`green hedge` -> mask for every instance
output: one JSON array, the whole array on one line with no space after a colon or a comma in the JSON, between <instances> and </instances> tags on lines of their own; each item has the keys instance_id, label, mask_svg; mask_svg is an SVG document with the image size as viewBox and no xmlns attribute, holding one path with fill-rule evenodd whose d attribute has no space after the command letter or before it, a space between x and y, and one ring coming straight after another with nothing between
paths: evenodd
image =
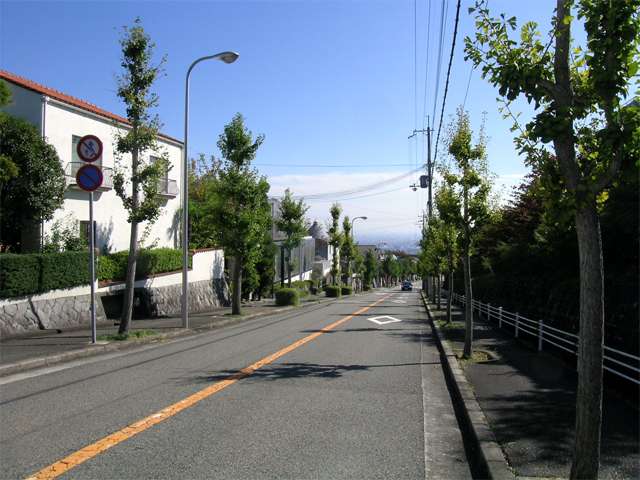
<instances>
[{"instance_id":1,"label":"green hedge","mask_svg":"<svg viewBox=\"0 0 640 480\"><path fill-rule=\"evenodd\" d=\"M4 298L31 294L39 292L39 283L40 273L39 260L38 256L34 255L4 254L0 256L0 297Z\"/></svg>"},{"instance_id":2,"label":"green hedge","mask_svg":"<svg viewBox=\"0 0 640 480\"><path fill-rule=\"evenodd\" d=\"M88 251L71 251L67 252L36 254L0 254L0 298L5 298L36 294L52 290L69 288L89 284ZM140 250L137 265L136 278L140 279L155 274L180 270L182 266L182 251L166 248ZM97 279L102 280L124 280L126 275L128 252L124 251L97 257ZM193 264L189 258L189 265Z\"/></svg>"},{"instance_id":3,"label":"green hedge","mask_svg":"<svg viewBox=\"0 0 640 480\"><path fill-rule=\"evenodd\" d=\"M82 252L65 252L44 254L40 255L41 263L41 276L40 291L47 291L51 290L69 288L90 283L89 262L89 253L80 251Z\"/></svg>"},{"instance_id":4,"label":"green hedge","mask_svg":"<svg viewBox=\"0 0 640 480\"><path fill-rule=\"evenodd\" d=\"M344 295L351 295L352 293L352 287L350 286L342 286L341 290L341 294Z\"/></svg>"},{"instance_id":5,"label":"green hedge","mask_svg":"<svg viewBox=\"0 0 640 480\"><path fill-rule=\"evenodd\" d=\"M146 278L150 275L175 271L182 269L182 251L168 248L158 248L156 249L144 249L139 252L136 269L136 279ZM128 251L122 251L109 255L101 256L98 261L98 279L116 281L125 279L128 259ZM193 265L191 255L189 258L189 266Z\"/></svg>"},{"instance_id":6,"label":"green hedge","mask_svg":"<svg viewBox=\"0 0 640 480\"><path fill-rule=\"evenodd\" d=\"M0 255L0 297L4 298L28 295L45 292L51 290L68 288L89 284L88 257L88 252L68 252L41 254L6 254Z\"/></svg>"},{"instance_id":7,"label":"green hedge","mask_svg":"<svg viewBox=\"0 0 640 480\"><path fill-rule=\"evenodd\" d=\"M340 286L330 285L329 285L325 287L325 292L327 297L340 297L342 292Z\"/></svg>"},{"instance_id":8,"label":"green hedge","mask_svg":"<svg viewBox=\"0 0 640 480\"><path fill-rule=\"evenodd\" d=\"M282 288L275 291L275 302L277 306L299 305L299 293L297 289L291 288Z\"/></svg>"}]
</instances>

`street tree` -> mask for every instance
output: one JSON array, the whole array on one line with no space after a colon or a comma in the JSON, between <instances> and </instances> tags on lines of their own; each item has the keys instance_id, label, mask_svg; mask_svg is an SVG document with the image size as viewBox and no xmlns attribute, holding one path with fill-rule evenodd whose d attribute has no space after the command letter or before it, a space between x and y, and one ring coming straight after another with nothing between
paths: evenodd
<instances>
[{"instance_id":1,"label":"street tree","mask_svg":"<svg viewBox=\"0 0 640 480\"><path fill-rule=\"evenodd\" d=\"M449 211L440 212L442 220L446 223L456 226L461 231L461 253L463 265L465 299L465 339L463 353L464 358L471 358L473 336L472 281L470 259L474 238L488 214L488 198L490 190L485 154L485 140L482 128L478 141L473 146L472 141L472 132L468 115L460 108L457 112L457 118L452 126L448 150L453 159L453 169L443 172L444 181L453 194L454 200Z\"/></svg>"},{"instance_id":2,"label":"street tree","mask_svg":"<svg viewBox=\"0 0 640 480\"><path fill-rule=\"evenodd\" d=\"M340 272L339 255L339 250L342 244L344 236L340 229L339 221L342 210L341 206L337 203L334 203L330 209L331 223L328 230L329 244L333 249L332 256L332 262L331 273L333 285L338 285Z\"/></svg>"},{"instance_id":3,"label":"street tree","mask_svg":"<svg viewBox=\"0 0 640 480\"><path fill-rule=\"evenodd\" d=\"M373 250L367 250L364 260L364 269L363 278L364 288L368 289L372 287L374 279L376 279L378 275L378 260L376 255Z\"/></svg>"},{"instance_id":4,"label":"street tree","mask_svg":"<svg viewBox=\"0 0 640 480\"><path fill-rule=\"evenodd\" d=\"M460 210L460 206L454 188L444 183L437 188L435 196L435 204L438 217L440 219L439 232L439 237L443 245L446 259L444 266L444 271L448 279L447 283L448 287L447 302L447 323L450 323L452 319L452 301L454 290L454 273L459 261L459 256L460 234L459 227L456 221Z\"/></svg>"},{"instance_id":5,"label":"street tree","mask_svg":"<svg viewBox=\"0 0 640 480\"><path fill-rule=\"evenodd\" d=\"M271 227L271 214L267 196L269 189L268 181L250 165L264 139L261 134L254 140L251 132L246 127L242 115L238 113L225 127L217 143L223 159L222 165L218 172L217 182L211 182L206 196L207 202L204 208L211 224L215 242L224 249L226 257L232 259L231 277L232 281L232 314L241 315L242 271L245 264L255 265L264 241L264 235Z\"/></svg>"},{"instance_id":6,"label":"street tree","mask_svg":"<svg viewBox=\"0 0 640 480\"><path fill-rule=\"evenodd\" d=\"M596 478L599 470L602 402L604 303L604 274L598 206L606 197L606 190L616 178L630 144L637 141L640 118L637 108L623 108L631 79L637 74L640 63L640 0L609 1L599 0L557 0L555 15L548 42L543 41L534 22L524 23L520 31L520 42L511 38L510 33L516 30L516 17L493 18L484 4L479 2L475 9L477 30L474 38L465 38L465 52L475 66L481 66L483 76L496 86L507 103L522 95L536 107L537 115L521 131L517 144L531 162L539 163L543 172L559 172L560 182L549 187L562 190L572 203L579 249L580 277L580 321L578 365L578 392L576 406L576 429L571 478ZM571 8L577 10L577 17L586 32L586 45L572 48L571 28L576 19ZM551 144L556 155L550 155L544 144Z\"/></svg>"},{"instance_id":7,"label":"street tree","mask_svg":"<svg viewBox=\"0 0 640 480\"><path fill-rule=\"evenodd\" d=\"M343 219L342 229L343 233L343 240L340 249L340 258L343 283L347 285L351 283L352 271L352 263L355 253L356 248L353 241L352 234L352 225L349 217L345 216Z\"/></svg>"},{"instance_id":8,"label":"street tree","mask_svg":"<svg viewBox=\"0 0 640 480\"><path fill-rule=\"evenodd\" d=\"M149 111L158 105L158 97L150 91L159 74L165 61L164 56L156 66L153 62L154 44L144 30L138 17L132 27L124 27L120 42L122 50L121 65L124 71L118 80L118 95L126 106L126 113L129 124L125 133L119 135L116 142L117 163L113 179L114 188L128 214L127 220L130 224L130 238L125 286L119 333L124 334L128 333L132 317L138 249L138 232L140 224L146 222L153 223L160 216L163 199L159 194L160 180L169 167L166 153L160 151L157 140L160 125L158 117ZM150 153L154 154L154 160L143 158Z\"/></svg>"},{"instance_id":9,"label":"street tree","mask_svg":"<svg viewBox=\"0 0 640 480\"><path fill-rule=\"evenodd\" d=\"M36 246L28 244L24 234L28 235L40 222L53 218L54 212L63 205L66 182L60 159L54 147L45 141L38 130L27 122L0 111L0 241L1 249L12 249L26 251Z\"/></svg>"},{"instance_id":10,"label":"street tree","mask_svg":"<svg viewBox=\"0 0 640 480\"><path fill-rule=\"evenodd\" d=\"M291 278L293 266L292 251L301 244L303 237L307 234L309 227L308 221L306 220L305 215L309 208L302 200L295 201L290 190L286 188L285 193L280 204L280 213L279 217L276 221L276 225L279 230L284 233L285 237L282 243L286 256L288 287L291 287Z\"/></svg>"}]
</instances>

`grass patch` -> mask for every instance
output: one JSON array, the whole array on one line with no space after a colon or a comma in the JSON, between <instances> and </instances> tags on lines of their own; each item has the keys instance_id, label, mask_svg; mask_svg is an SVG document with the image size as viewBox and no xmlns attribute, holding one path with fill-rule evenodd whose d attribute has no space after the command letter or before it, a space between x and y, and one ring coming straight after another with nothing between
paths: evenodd
<instances>
[{"instance_id":1,"label":"grass patch","mask_svg":"<svg viewBox=\"0 0 640 480\"><path fill-rule=\"evenodd\" d=\"M466 368L470 364L487 362L495 359L488 352L481 350L473 350L471 358L463 358L462 351L456 349L455 354L462 368Z\"/></svg>"},{"instance_id":2,"label":"grass patch","mask_svg":"<svg viewBox=\"0 0 640 480\"><path fill-rule=\"evenodd\" d=\"M98 336L96 340L103 341L125 341L131 339L137 339L145 337L158 335L159 332L152 330L137 330L124 334L117 333L115 334L107 334Z\"/></svg>"}]
</instances>

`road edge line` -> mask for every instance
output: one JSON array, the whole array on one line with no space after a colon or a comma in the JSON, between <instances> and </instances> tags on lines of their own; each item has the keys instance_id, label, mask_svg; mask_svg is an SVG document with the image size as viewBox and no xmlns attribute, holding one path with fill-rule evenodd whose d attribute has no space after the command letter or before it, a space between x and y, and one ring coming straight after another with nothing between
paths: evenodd
<instances>
[{"instance_id":1,"label":"road edge line","mask_svg":"<svg viewBox=\"0 0 640 480\"><path fill-rule=\"evenodd\" d=\"M516 476L510 467L502 449L496 440L485 416L479 405L472 387L466 378L448 341L443 338L440 330L433 320L433 316L422 291L421 294L422 301L428 316L430 326L435 337L447 383L451 386L450 390L454 404L458 406L464 423L464 429L469 435L473 450L473 458L475 470L482 473L482 478L487 478L493 480L515 480Z\"/></svg>"}]
</instances>

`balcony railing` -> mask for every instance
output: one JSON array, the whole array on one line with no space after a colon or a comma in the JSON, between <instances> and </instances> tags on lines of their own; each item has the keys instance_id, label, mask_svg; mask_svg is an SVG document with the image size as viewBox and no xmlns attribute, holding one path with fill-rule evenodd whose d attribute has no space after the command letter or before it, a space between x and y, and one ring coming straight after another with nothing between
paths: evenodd
<instances>
[{"instance_id":1,"label":"balcony railing","mask_svg":"<svg viewBox=\"0 0 640 480\"><path fill-rule=\"evenodd\" d=\"M160 179L159 184L159 189L158 193L163 196L168 197L176 197L178 193L177 181L172 179Z\"/></svg>"},{"instance_id":2,"label":"balcony railing","mask_svg":"<svg viewBox=\"0 0 640 480\"><path fill-rule=\"evenodd\" d=\"M78 189L76 178L77 171L83 166L88 165L88 163L82 162L69 162L65 168L65 174L67 185L67 187ZM111 190L113 187L113 169L110 167L106 167L98 165L101 169L103 174L103 181L101 186L96 190L101 191Z\"/></svg>"}]
</instances>

